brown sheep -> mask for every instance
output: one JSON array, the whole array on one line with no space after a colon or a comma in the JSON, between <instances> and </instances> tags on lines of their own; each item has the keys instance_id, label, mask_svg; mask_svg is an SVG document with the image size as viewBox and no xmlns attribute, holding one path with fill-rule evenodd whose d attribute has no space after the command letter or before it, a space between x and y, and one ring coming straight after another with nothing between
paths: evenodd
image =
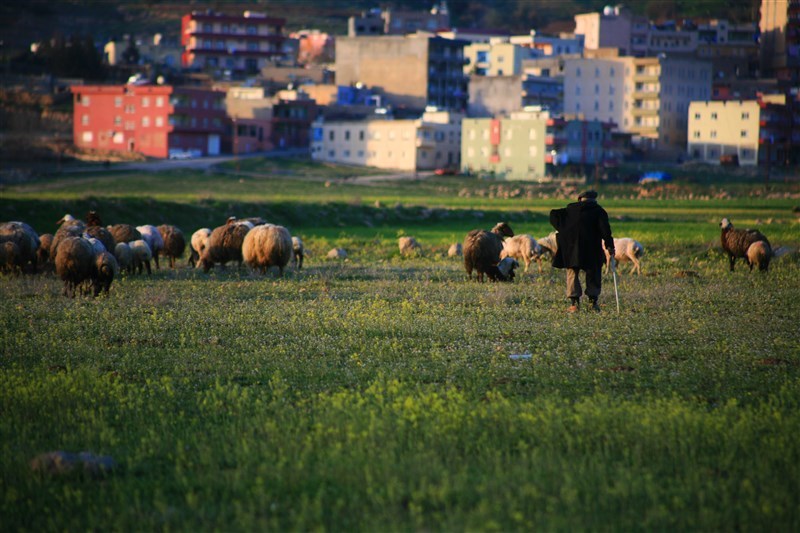
<instances>
[{"instance_id":1,"label":"brown sheep","mask_svg":"<svg viewBox=\"0 0 800 533\"><path fill-rule=\"evenodd\" d=\"M94 267L92 274L92 283L95 296L99 295L101 291L108 293L111 284L113 280L119 273L118 263L112 254L108 252L102 252L95 256Z\"/></svg>"},{"instance_id":2,"label":"brown sheep","mask_svg":"<svg viewBox=\"0 0 800 533\"><path fill-rule=\"evenodd\" d=\"M242 245L245 237L250 230L249 226L242 224L228 224L217 227L212 231L207 244L200 256L198 261L197 268L202 268L206 272L217 263L224 265L231 261L237 261L240 267L243 259L242 254Z\"/></svg>"},{"instance_id":3,"label":"brown sheep","mask_svg":"<svg viewBox=\"0 0 800 533\"><path fill-rule=\"evenodd\" d=\"M162 238L164 244L163 248L159 251L160 254L169 258L170 268L175 268L175 261L183 255L186 247L186 241L183 232L175 226L166 224L158 226L158 230Z\"/></svg>"},{"instance_id":4,"label":"brown sheep","mask_svg":"<svg viewBox=\"0 0 800 533\"><path fill-rule=\"evenodd\" d=\"M38 235L32 227L23 222L12 221L0 224L0 244L10 242L14 243L17 249L15 255L14 253L16 268L23 271L27 271L35 273L37 270L37 252L40 245L40 240Z\"/></svg>"},{"instance_id":5,"label":"brown sheep","mask_svg":"<svg viewBox=\"0 0 800 533\"><path fill-rule=\"evenodd\" d=\"M133 241L142 239L142 235L134 226L127 224L116 224L107 227L107 228L113 236L116 243L123 242L128 243Z\"/></svg>"},{"instance_id":6,"label":"brown sheep","mask_svg":"<svg viewBox=\"0 0 800 533\"><path fill-rule=\"evenodd\" d=\"M103 245L106 251L113 252L116 242L114 237L109 230L104 227L95 225L96 226L88 225L84 233L100 241Z\"/></svg>"},{"instance_id":7,"label":"brown sheep","mask_svg":"<svg viewBox=\"0 0 800 533\"><path fill-rule=\"evenodd\" d=\"M293 245L291 235L285 227L267 224L257 226L248 232L244 239L242 247L242 256L245 263L250 267L264 273L271 267L277 266L279 270L279 275L283 276L283 270L292 259L293 253Z\"/></svg>"},{"instance_id":8,"label":"brown sheep","mask_svg":"<svg viewBox=\"0 0 800 533\"><path fill-rule=\"evenodd\" d=\"M742 230L734 228L732 223L726 218L723 218L720 224L721 230L721 241L723 250L727 253L729 260L730 271L734 272L734 265L736 258L744 258L748 265L750 264L747 254L749 247L754 243L760 241L764 241L768 249L771 257L771 248L768 239L761 233L757 230L746 229ZM768 260L766 265L768 268Z\"/></svg>"},{"instance_id":9,"label":"brown sheep","mask_svg":"<svg viewBox=\"0 0 800 533\"><path fill-rule=\"evenodd\" d=\"M37 251L37 265L41 268L47 268L48 264L52 266L52 261L50 261L50 251L54 237L53 234L48 233L40 235L40 245Z\"/></svg>"},{"instance_id":10,"label":"brown sheep","mask_svg":"<svg viewBox=\"0 0 800 533\"><path fill-rule=\"evenodd\" d=\"M773 252L768 242L760 240L755 242L748 247L746 258L752 271L754 266L757 266L760 271L764 272L768 270L770 261L773 255Z\"/></svg>"},{"instance_id":11,"label":"brown sheep","mask_svg":"<svg viewBox=\"0 0 800 533\"><path fill-rule=\"evenodd\" d=\"M91 279L95 266L95 258L91 244L86 240L80 237L69 236L62 240L58 247L55 261L56 273L64 283L63 295L70 297L74 297L79 286L87 280Z\"/></svg>"},{"instance_id":12,"label":"brown sheep","mask_svg":"<svg viewBox=\"0 0 800 533\"><path fill-rule=\"evenodd\" d=\"M484 274L497 265L500 261L500 255L503 249L503 241L505 237L513 237L514 233L508 224L501 222L494 226L491 231L481 230L473 230L468 233L463 244L463 251L465 268L468 275L468 279L472 280L472 271L477 270L477 281L484 282Z\"/></svg>"},{"instance_id":13,"label":"brown sheep","mask_svg":"<svg viewBox=\"0 0 800 533\"><path fill-rule=\"evenodd\" d=\"M54 235L49 251L49 261L54 262L60 242L69 237L80 237L87 228L86 224L82 221L75 218L68 214L66 214L56 223L60 226Z\"/></svg>"},{"instance_id":14,"label":"brown sheep","mask_svg":"<svg viewBox=\"0 0 800 533\"><path fill-rule=\"evenodd\" d=\"M5 273L16 273L21 270L19 249L15 242L7 241L0 243L0 272Z\"/></svg>"}]
</instances>

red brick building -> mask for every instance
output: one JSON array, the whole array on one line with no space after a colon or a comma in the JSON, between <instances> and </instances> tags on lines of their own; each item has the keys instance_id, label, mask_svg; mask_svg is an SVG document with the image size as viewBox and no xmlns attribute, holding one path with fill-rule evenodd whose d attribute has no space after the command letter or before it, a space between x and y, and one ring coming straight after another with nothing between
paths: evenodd
<instances>
[{"instance_id":1,"label":"red brick building","mask_svg":"<svg viewBox=\"0 0 800 533\"><path fill-rule=\"evenodd\" d=\"M182 63L184 67L202 69L226 69L234 71L257 72L270 63L283 60L285 55L284 44L286 37L282 34L286 19L269 17L263 14L247 11L241 16L228 15L211 11L195 11L182 17L181 43L184 48Z\"/></svg>"},{"instance_id":2,"label":"red brick building","mask_svg":"<svg viewBox=\"0 0 800 533\"><path fill-rule=\"evenodd\" d=\"M230 150L230 123L225 110L224 91L156 85L129 85L108 86L73 86L74 110L74 144L81 148L101 150L136 152L152 157L167 158L171 154L191 152L197 155L216 155Z\"/></svg>"}]
</instances>

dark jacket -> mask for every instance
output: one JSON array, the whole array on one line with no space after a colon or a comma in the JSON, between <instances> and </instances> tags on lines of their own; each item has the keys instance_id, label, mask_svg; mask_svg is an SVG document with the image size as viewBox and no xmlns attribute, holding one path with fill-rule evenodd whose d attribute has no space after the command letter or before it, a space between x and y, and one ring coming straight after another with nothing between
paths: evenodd
<instances>
[{"instance_id":1,"label":"dark jacket","mask_svg":"<svg viewBox=\"0 0 800 533\"><path fill-rule=\"evenodd\" d=\"M550 216L551 225L558 231L557 238L558 249L553 259L553 266L559 268L600 269L605 263L605 255L601 242L605 242L606 248L613 254L614 246L611 229L606 211L594 200L574 202L564 208L551 210Z\"/></svg>"}]
</instances>

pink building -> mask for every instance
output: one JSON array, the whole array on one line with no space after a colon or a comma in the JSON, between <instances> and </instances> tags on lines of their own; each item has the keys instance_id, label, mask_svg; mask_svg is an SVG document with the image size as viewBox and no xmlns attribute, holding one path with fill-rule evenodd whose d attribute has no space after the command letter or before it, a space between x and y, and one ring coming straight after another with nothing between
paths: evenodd
<instances>
[{"instance_id":1,"label":"pink building","mask_svg":"<svg viewBox=\"0 0 800 533\"><path fill-rule=\"evenodd\" d=\"M228 15L211 11L195 12L182 16L181 44L184 48L182 63L184 67L201 69L210 68L218 68L239 71L256 72L270 63L283 60L285 54L283 28L286 19L268 17L263 14L247 11L241 16Z\"/></svg>"},{"instance_id":2,"label":"pink building","mask_svg":"<svg viewBox=\"0 0 800 533\"><path fill-rule=\"evenodd\" d=\"M166 158L173 154L191 151L198 155L219 155L230 142L227 135L230 123L225 110L224 91L156 85L128 85L107 86L93 85L75 86L71 87L74 97L74 144L79 148L125 152L137 152L151 157Z\"/></svg>"}]
</instances>

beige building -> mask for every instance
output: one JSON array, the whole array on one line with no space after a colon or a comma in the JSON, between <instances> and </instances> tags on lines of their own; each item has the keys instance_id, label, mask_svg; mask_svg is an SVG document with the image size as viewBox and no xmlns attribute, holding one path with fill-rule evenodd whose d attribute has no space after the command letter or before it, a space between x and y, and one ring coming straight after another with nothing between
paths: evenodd
<instances>
[{"instance_id":1,"label":"beige building","mask_svg":"<svg viewBox=\"0 0 800 533\"><path fill-rule=\"evenodd\" d=\"M634 53L633 47L644 48L648 24L645 18L633 16L629 10L621 7L606 7L603 12L588 13L580 14L574 16L576 26L573 34L584 36L584 50L594 50L602 48L617 48L623 56Z\"/></svg>"},{"instance_id":2,"label":"beige building","mask_svg":"<svg viewBox=\"0 0 800 533\"><path fill-rule=\"evenodd\" d=\"M600 58L569 59L565 61L564 94L564 113L580 115L587 119L615 123L620 131L633 134L633 142L647 149L673 150L685 150L688 106L691 101L711 98L712 85L711 66L709 62L690 59L664 57L660 58L609 57Z\"/></svg>"},{"instance_id":3,"label":"beige building","mask_svg":"<svg viewBox=\"0 0 800 533\"><path fill-rule=\"evenodd\" d=\"M505 115L523 108L523 76L516 76L472 76L470 80L468 113L469 117L491 117L499 115Z\"/></svg>"},{"instance_id":4,"label":"beige building","mask_svg":"<svg viewBox=\"0 0 800 533\"><path fill-rule=\"evenodd\" d=\"M311 147L311 155L313 160L406 171L429 170L440 168L457 168L460 163L461 137L461 122L464 115L442 111L426 111L420 119L394 120L390 118L376 118L358 121L317 121L313 127Z\"/></svg>"},{"instance_id":5,"label":"beige building","mask_svg":"<svg viewBox=\"0 0 800 533\"><path fill-rule=\"evenodd\" d=\"M736 155L741 166L754 166L758 164L758 156L760 125L760 106L757 100L749 101L702 101L692 102L689 107L689 137L687 149L689 157L709 163L719 164L722 156Z\"/></svg>"},{"instance_id":6,"label":"beige building","mask_svg":"<svg viewBox=\"0 0 800 533\"><path fill-rule=\"evenodd\" d=\"M465 46L464 51L465 60L464 73L468 75L489 76L514 76L522 73L523 60L530 57L530 50L519 45L510 43L508 39L494 38L488 43L475 43Z\"/></svg>"}]
</instances>

